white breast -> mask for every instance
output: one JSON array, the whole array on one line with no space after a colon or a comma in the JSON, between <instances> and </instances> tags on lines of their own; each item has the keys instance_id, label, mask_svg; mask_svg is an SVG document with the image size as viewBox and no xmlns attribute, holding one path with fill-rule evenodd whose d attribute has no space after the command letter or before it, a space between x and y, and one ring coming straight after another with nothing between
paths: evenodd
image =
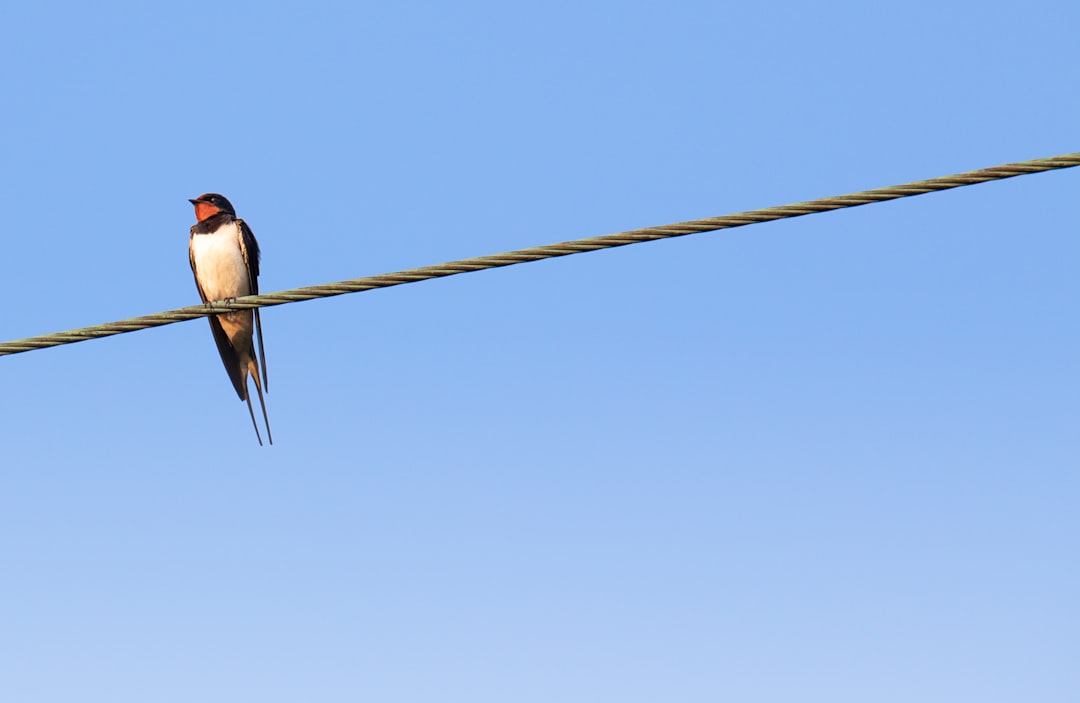
<instances>
[{"instance_id":1,"label":"white breast","mask_svg":"<svg viewBox=\"0 0 1080 703\"><path fill-rule=\"evenodd\" d=\"M251 287L247 268L241 251L239 225L234 221L221 227L212 234L195 234L191 240L191 249L198 281L208 300L218 300L251 294Z\"/></svg>"}]
</instances>

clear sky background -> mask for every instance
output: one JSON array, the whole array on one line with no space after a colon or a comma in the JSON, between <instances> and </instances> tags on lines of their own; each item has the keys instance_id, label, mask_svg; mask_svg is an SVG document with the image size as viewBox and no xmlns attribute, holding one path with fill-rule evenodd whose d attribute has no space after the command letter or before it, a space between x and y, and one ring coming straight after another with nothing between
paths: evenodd
<instances>
[{"instance_id":1,"label":"clear sky background","mask_svg":"<svg viewBox=\"0 0 1080 703\"><path fill-rule=\"evenodd\" d=\"M1080 697L1080 516L1080 378L1078 170L1037 175L886 204L271 309L264 313L275 446L259 448L203 320L0 359L0 677L3 700L31 702L404 701L1066 701ZM264 292L848 192L1079 150L1077 3L550 2L530 5L468 1L452 3L16 3L6 8L0 46L4 341L199 303L186 256L193 197L209 190L227 195L261 241Z\"/></svg>"}]
</instances>

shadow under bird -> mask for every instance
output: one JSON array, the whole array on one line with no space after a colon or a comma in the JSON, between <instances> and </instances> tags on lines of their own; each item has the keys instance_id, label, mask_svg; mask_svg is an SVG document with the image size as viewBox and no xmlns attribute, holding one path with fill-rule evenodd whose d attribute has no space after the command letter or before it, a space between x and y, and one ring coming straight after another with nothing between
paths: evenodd
<instances>
[{"instance_id":1,"label":"shadow under bird","mask_svg":"<svg viewBox=\"0 0 1080 703\"><path fill-rule=\"evenodd\" d=\"M197 222L190 230L189 259L199 293L204 303L258 294L259 247L251 229L242 219L237 218L232 204L221 194L207 193L189 201L194 205ZM269 391L259 309L218 314L207 317L222 361L240 399L246 401L259 444L263 444L253 409L247 381L249 375L254 379L270 445L273 445L263 392ZM257 355L253 342L253 331L259 347Z\"/></svg>"}]
</instances>

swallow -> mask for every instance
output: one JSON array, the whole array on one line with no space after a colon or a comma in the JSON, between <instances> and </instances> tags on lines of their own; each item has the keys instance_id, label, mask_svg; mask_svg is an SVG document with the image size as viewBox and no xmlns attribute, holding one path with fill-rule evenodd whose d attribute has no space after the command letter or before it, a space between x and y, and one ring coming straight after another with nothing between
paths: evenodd
<instances>
[{"instance_id":1,"label":"swallow","mask_svg":"<svg viewBox=\"0 0 1080 703\"><path fill-rule=\"evenodd\" d=\"M221 194L207 193L188 201L194 205L197 222L190 230L189 257L197 288L203 302L227 300L242 296L258 294L260 249L251 229L242 219L237 218L232 204ZM270 444L273 444L263 393L269 391L259 309L220 314L207 317L222 361L240 399L246 401L259 444L263 444L255 418L247 383L249 375L254 379ZM253 344L253 332L258 341L258 355Z\"/></svg>"}]
</instances>

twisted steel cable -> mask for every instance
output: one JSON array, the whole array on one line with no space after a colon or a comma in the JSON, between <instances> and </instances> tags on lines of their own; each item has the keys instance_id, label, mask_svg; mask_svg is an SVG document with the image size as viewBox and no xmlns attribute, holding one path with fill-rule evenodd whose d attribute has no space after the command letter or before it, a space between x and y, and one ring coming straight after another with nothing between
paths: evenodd
<instances>
[{"instance_id":1,"label":"twisted steel cable","mask_svg":"<svg viewBox=\"0 0 1080 703\"><path fill-rule=\"evenodd\" d=\"M382 288L449 276L650 241L724 229L875 203L1024 175L1080 166L1080 152L1047 158L1025 161L888 187L716 217L640 229L466 259L390 273L204 304L77 329L0 343L0 356L68 344L170 324L231 311L266 307Z\"/></svg>"}]
</instances>

